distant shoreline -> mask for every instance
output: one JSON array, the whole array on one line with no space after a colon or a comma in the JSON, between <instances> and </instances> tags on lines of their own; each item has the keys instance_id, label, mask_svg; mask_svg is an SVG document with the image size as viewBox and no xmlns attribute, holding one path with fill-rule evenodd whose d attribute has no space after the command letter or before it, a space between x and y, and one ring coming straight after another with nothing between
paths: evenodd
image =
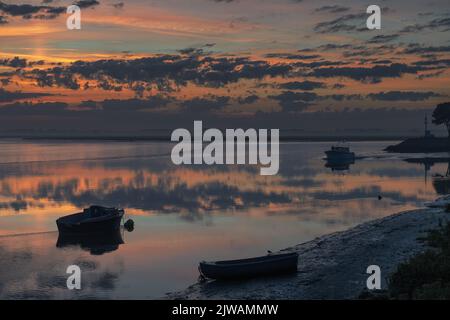
<instances>
[{"instance_id":1,"label":"distant shoreline","mask_svg":"<svg viewBox=\"0 0 450 320\"><path fill-rule=\"evenodd\" d=\"M141 141L158 142L171 142L170 137L166 136L76 136L72 137L64 136L0 136L0 140L9 140L38 141L64 141L68 142L72 141L76 142L85 141L100 141L123 142L137 142ZM405 139L405 137L391 136L373 137L375 136L362 136L358 137L346 136L335 137L331 136L280 136L280 142L339 142L343 141L347 142L376 141L400 141Z\"/></svg>"},{"instance_id":2,"label":"distant shoreline","mask_svg":"<svg viewBox=\"0 0 450 320\"><path fill-rule=\"evenodd\" d=\"M392 153L435 153L450 152L450 139L447 137L418 137L406 139L395 145L388 146L384 151Z\"/></svg>"}]
</instances>

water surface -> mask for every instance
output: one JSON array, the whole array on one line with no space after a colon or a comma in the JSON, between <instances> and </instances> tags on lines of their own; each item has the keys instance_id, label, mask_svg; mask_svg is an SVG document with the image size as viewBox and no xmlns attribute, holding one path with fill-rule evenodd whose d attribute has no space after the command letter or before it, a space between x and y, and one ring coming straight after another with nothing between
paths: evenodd
<instances>
[{"instance_id":1,"label":"water surface","mask_svg":"<svg viewBox=\"0 0 450 320\"><path fill-rule=\"evenodd\" d=\"M279 250L333 232L343 230L360 223L404 210L416 208L446 192L446 182L433 183L432 174L446 174L448 163L411 163L403 161L411 155L384 154L381 150L392 142L366 142L350 143L351 148L361 157L353 164L327 167L323 159L323 151L330 147L331 143L285 143L280 146L280 170L277 176L259 176L259 168L251 166L176 166L171 164L170 155L171 145L167 143L139 142L29 142L0 139L0 299L21 298L159 298L167 292L183 289L197 280L197 265L200 260L237 258L265 254L267 250ZM84 241L58 242L55 221L60 216L76 212L92 204L123 207L136 224L134 232L121 232L121 240L107 239L102 243ZM66 267L73 263L82 268L82 291L69 291L66 287Z\"/></svg>"}]
</instances>

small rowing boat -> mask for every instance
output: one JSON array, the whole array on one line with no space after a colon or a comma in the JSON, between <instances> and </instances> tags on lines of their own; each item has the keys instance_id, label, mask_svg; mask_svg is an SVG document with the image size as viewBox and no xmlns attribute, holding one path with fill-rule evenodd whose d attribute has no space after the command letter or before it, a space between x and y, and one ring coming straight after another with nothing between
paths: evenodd
<instances>
[{"instance_id":1,"label":"small rowing boat","mask_svg":"<svg viewBox=\"0 0 450 320\"><path fill-rule=\"evenodd\" d=\"M285 253L283 254L270 254L266 256L245 259L210 262L200 262L199 267L199 271L201 275L207 278L224 280L256 277L266 275L276 275L285 273L296 272L297 270L298 253Z\"/></svg>"},{"instance_id":2,"label":"small rowing boat","mask_svg":"<svg viewBox=\"0 0 450 320\"><path fill-rule=\"evenodd\" d=\"M120 228L121 221L124 214L124 209L108 208L100 206L91 206L88 208L83 210L83 212L73 214L57 219L56 224L60 233L79 234L86 234L110 232L121 229Z\"/></svg>"}]
</instances>

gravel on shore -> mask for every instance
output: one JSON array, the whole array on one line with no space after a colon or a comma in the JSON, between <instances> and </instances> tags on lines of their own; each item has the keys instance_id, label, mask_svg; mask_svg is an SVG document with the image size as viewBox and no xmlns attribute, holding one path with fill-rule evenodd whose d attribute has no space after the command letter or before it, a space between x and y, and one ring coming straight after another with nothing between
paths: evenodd
<instances>
[{"instance_id":1,"label":"gravel on shore","mask_svg":"<svg viewBox=\"0 0 450 320\"><path fill-rule=\"evenodd\" d=\"M195 284L182 291L167 294L166 299L300 299L355 299L366 287L366 281L369 275L365 272L369 265L378 265L381 269L382 289L386 288L387 284L386 280L396 269L399 263L404 261L427 248L418 238L425 236L428 230L437 228L439 224L450 220L450 214L440 207L414 210L400 213L362 224L345 231L323 236L302 244L282 250L282 252L299 252L298 270L296 274L277 277L261 278L235 282L224 282L210 281Z\"/></svg>"}]
</instances>

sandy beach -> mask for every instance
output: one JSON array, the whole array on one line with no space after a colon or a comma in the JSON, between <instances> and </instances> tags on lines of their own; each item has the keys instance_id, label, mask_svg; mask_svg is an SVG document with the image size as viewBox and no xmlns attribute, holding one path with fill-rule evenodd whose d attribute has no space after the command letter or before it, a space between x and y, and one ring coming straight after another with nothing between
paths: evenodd
<instances>
[{"instance_id":1,"label":"sandy beach","mask_svg":"<svg viewBox=\"0 0 450 320\"><path fill-rule=\"evenodd\" d=\"M293 275L279 277L249 280L242 282L223 283L212 281L194 284L183 291L166 294L166 298L171 299L355 299L366 287L366 268L370 265L379 265L382 273L382 289L387 288L386 280L392 272L396 270L397 265L415 254L424 250L425 246L418 238L425 236L428 230L438 227L440 222L450 221L450 214L445 212L441 207L420 209L398 213L387 217L362 224L345 231L323 236L302 244L282 250L282 252L290 252L295 251L299 253L298 272Z\"/></svg>"}]
</instances>

